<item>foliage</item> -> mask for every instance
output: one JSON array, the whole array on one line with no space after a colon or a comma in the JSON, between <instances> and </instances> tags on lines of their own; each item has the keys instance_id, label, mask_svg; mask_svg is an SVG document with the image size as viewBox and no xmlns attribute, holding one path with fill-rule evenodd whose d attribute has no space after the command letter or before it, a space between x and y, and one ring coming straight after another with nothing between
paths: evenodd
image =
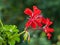
<instances>
[{"instance_id":1,"label":"foliage","mask_svg":"<svg viewBox=\"0 0 60 45\"><path fill-rule=\"evenodd\" d=\"M2 25L4 26L0 26L0 45L7 45L7 44L11 45L15 45L16 42L20 42L20 39L18 33L19 31L15 25Z\"/></svg>"}]
</instances>

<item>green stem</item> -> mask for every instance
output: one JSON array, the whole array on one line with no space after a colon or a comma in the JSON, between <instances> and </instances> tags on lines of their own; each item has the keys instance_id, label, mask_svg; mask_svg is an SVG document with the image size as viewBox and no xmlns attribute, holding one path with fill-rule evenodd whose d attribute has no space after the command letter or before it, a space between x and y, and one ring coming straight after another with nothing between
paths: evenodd
<instances>
[{"instance_id":1,"label":"green stem","mask_svg":"<svg viewBox=\"0 0 60 45\"><path fill-rule=\"evenodd\" d=\"M3 28L3 24L1 20L2 16L2 13L0 8L0 23Z\"/></svg>"},{"instance_id":2,"label":"green stem","mask_svg":"<svg viewBox=\"0 0 60 45\"><path fill-rule=\"evenodd\" d=\"M25 31L24 31L20 33L19 32L19 36L23 34Z\"/></svg>"},{"instance_id":3,"label":"green stem","mask_svg":"<svg viewBox=\"0 0 60 45\"><path fill-rule=\"evenodd\" d=\"M21 35L28 30L25 29L27 28L25 28L23 32L19 33L19 35Z\"/></svg>"},{"instance_id":4,"label":"green stem","mask_svg":"<svg viewBox=\"0 0 60 45\"><path fill-rule=\"evenodd\" d=\"M3 24L1 20L0 19L0 23L3 28Z\"/></svg>"},{"instance_id":5,"label":"green stem","mask_svg":"<svg viewBox=\"0 0 60 45\"><path fill-rule=\"evenodd\" d=\"M19 36L22 35L25 31L22 32L15 36ZM14 36L11 36L10 39L14 38Z\"/></svg>"},{"instance_id":6,"label":"green stem","mask_svg":"<svg viewBox=\"0 0 60 45\"><path fill-rule=\"evenodd\" d=\"M26 27L23 32L19 33L19 35L21 35L28 30L27 29Z\"/></svg>"}]
</instances>

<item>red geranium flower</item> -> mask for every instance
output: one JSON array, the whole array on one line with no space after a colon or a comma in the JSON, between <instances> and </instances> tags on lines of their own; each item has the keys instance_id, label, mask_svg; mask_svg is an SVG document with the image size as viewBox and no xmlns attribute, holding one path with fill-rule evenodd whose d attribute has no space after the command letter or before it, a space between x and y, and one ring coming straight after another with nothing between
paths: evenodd
<instances>
[{"instance_id":1,"label":"red geranium flower","mask_svg":"<svg viewBox=\"0 0 60 45\"><path fill-rule=\"evenodd\" d=\"M32 28L36 28L37 24L42 30L43 28L43 30L47 35L49 40L52 35L50 34L55 31L53 30L55 29L48 27L54 22L51 22L49 18L44 18L41 14L41 10L40 10L35 6L33 6L33 11L28 8L25 9L24 13L28 15L29 15L30 18L29 19L26 23L25 27L26 26L27 29L30 25Z\"/></svg>"},{"instance_id":2,"label":"red geranium flower","mask_svg":"<svg viewBox=\"0 0 60 45\"><path fill-rule=\"evenodd\" d=\"M30 25L32 28L36 28L37 24L38 26L42 26L41 21L41 17L40 13L41 15L41 10L40 10L35 6L33 6L33 11L28 8L26 8L24 12L25 14L29 15L30 18L29 19L25 26L26 26L27 29Z\"/></svg>"},{"instance_id":3,"label":"red geranium flower","mask_svg":"<svg viewBox=\"0 0 60 45\"><path fill-rule=\"evenodd\" d=\"M44 27L45 34L46 33L50 33L54 32L54 29L49 27Z\"/></svg>"},{"instance_id":4,"label":"red geranium flower","mask_svg":"<svg viewBox=\"0 0 60 45\"><path fill-rule=\"evenodd\" d=\"M46 26L50 26L53 22L51 22L49 18L44 18L43 16L42 21L42 23L46 25Z\"/></svg>"},{"instance_id":5,"label":"red geranium flower","mask_svg":"<svg viewBox=\"0 0 60 45\"><path fill-rule=\"evenodd\" d=\"M49 39L50 39L52 35L50 34L55 31L54 30L54 29L46 26L45 28L44 26L44 32L47 34L48 38Z\"/></svg>"},{"instance_id":6,"label":"red geranium flower","mask_svg":"<svg viewBox=\"0 0 60 45\"><path fill-rule=\"evenodd\" d=\"M53 21L52 23L48 17L46 20L46 25L49 26L53 23Z\"/></svg>"}]
</instances>

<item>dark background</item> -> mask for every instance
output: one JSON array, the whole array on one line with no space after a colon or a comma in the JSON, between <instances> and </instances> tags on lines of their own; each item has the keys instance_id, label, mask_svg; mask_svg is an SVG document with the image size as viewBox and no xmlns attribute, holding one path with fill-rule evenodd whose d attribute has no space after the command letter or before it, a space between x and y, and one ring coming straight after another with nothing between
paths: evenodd
<instances>
[{"instance_id":1,"label":"dark background","mask_svg":"<svg viewBox=\"0 0 60 45\"><path fill-rule=\"evenodd\" d=\"M23 39L21 35L21 40L19 44L20 45L57 45L55 44L60 45L60 0L0 0L0 17L2 20L4 24L15 24L18 28L20 31L24 31L23 30L25 26L25 24L27 20L28 16L24 14L24 9L27 8L27 7L32 9L32 6L35 5L40 9L41 9L43 16L47 17L51 19L52 22L53 20L53 24L52 27L54 28L55 32L54 32L52 37L51 40L48 40L46 36L44 36L44 34L40 31L39 30L37 31L32 32L34 33L30 32L31 34L31 38L30 43L27 43L27 41L25 42L23 42ZM16 43L16 45L17 45L17 44Z\"/></svg>"}]
</instances>

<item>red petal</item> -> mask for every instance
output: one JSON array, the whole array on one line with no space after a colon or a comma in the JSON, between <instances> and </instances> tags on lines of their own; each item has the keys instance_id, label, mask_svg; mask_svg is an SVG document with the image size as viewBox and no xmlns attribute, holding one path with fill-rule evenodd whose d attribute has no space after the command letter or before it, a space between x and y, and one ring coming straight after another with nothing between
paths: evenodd
<instances>
[{"instance_id":1,"label":"red petal","mask_svg":"<svg viewBox=\"0 0 60 45\"><path fill-rule=\"evenodd\" d=\"M46 27L43 28L45 33L50 33L48 31L48 27L44 26Z\"/></svg>"},{"instance_id":2,"label":"red petal","mask_svg":"<svg viewBox=\"0 0 60 45\"><path fill-rule=\"evenodd\" d=\"M49 26L53 23L53 21L52 23L48 17L46 20L46 25Z\"/></svg>"},{"instance_id":3,"label":"red petal","mask_svg":"<svg viewBox=\"0 0 60 45\"><path fill-rule=\"evenodd\" d=\"M41 23L37 23L39 27L42 27L42 24Z\"/></svg>"},{"instance_id":4,"label":"red petal","mask_svg":"<svg viewBox=\"0 0 60 45\"><path fill-rule=\"evenodd\" d=\"M44 32L47 33L48 33L48 30L45 29Z\"/></svg>"},{"instance_id":5,"label":"red petal","mask_svg":"<svg viewBox=\"0 0 60 45\"><path fill-rule=\"evenodd\" d=\"M47 33L48 39L50 39L52 35L49 33Z\"/></svg>"},{"instance_id":6,"label":"red petal","mask_svg":"<svg viewBox=\"0 0 60 45\"><path fill-rule=\"evenodd\" d=\"M53 31L54 33L54 29L53 28L49 28L48 31L52 33Z\"/></svg>"},{"instance_id":7,"label":"red petal","mask_svg":"<svg viewBox=\"0 0 60 45\"><path fill-rule=\"evenodd\" d=\"M33 16L36 16L40 14L41 13L41 9L40 11L36 6L33 6L33 10L34 12Z\"/></svg>"},{"instance_id":8,"label":"red petal","mask_svg":"<svg viewBox=\"0 0 60 45\"><path fill-rule=\"evenodd\" d=\"M36 21L41 23L42 22L42 18L37 18Z\"/></svg>"},{"instance_id":9,"label":"red petal","mask_svg":"<svg viewBox=\"0 0 60 45\"><path fill-rule=\"evenodd\" d=\"M46 33L50 33L54 32L54 29L53 28L45 27L44 30Z\"/></svg>"},{"instance_id":10,"label":"red petal","mask_svg":"<svg viewBox=\"0 0 60 45\"><path fill-rule=\"evenodd\" d=\"M30 21L28 21L25 25L27 29L29 26L30 26L32 22Z\"/></svg>"},{"instance_id":11,"label":"red petal","mask_svg":"<svg viewBox=\"0 0 60 45\"><path fill-rule=\"evenodd\" d=\"M35 29L36 27L36 23L34 22L32 22L31 27Z\"/></svg>"},{"instance_id":12,"label":"red petal","mask_svg":"<svg viewBox=\"0 0 60 45\"><path fill-rule=\"evenodd\" d=\"M28 8L26 8L24 12L26 14L30 16L32 16L32 11Z\"/></svg>"},{"instance_id":13,"label":"red petal","mask_svg":"<svg viewBox=\"0 0 60 45\"><path fill-rule=\"evenodd\" d=\"M38 19L35 20L35 21L39 27L42 27L41 21L43 20L40 18Z\"/></svg>"},{"instance_id":14,"label":"red petal","mask_svg":"<svg viewBox=\"0 0 60 45\"><path fill-rule=\"evenodd\" d=\"M46 20L43 16L42 18L42 23L45 24L46 24Z\"/></svg>"}]
</instances>

